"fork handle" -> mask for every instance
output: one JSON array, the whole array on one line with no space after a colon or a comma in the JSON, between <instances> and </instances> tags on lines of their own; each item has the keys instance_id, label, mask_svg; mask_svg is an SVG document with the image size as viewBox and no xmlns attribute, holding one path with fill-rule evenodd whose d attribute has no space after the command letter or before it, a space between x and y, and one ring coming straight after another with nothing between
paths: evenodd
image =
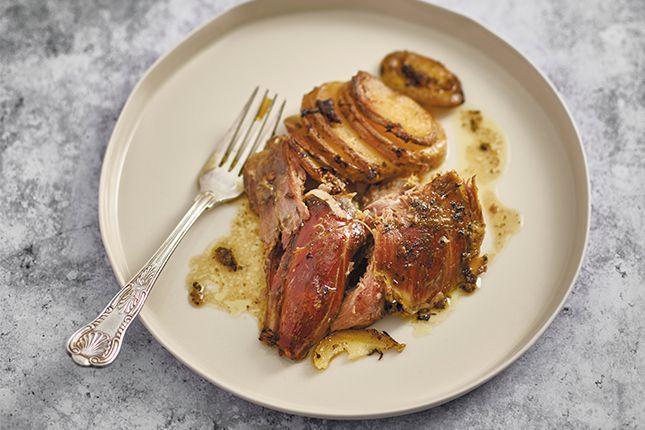
<instances>
[{"instance_id":1,"label":"fork handle","mask_svg":"<svg viewBox=\"0 0 645 430\"><path fill-rule=\"evenodd\" d=\"M74 362L82 366L102 367L112 363L118 355L126 330L142 309L144 303L163 268L181 240L193 224L203 212L222 202L209 192L201 192L195 199L193 204L172 232L155 253L138 272L113 298L98 317L74 333L67 342L67 350Z\"/></svg>"}]
</instances>

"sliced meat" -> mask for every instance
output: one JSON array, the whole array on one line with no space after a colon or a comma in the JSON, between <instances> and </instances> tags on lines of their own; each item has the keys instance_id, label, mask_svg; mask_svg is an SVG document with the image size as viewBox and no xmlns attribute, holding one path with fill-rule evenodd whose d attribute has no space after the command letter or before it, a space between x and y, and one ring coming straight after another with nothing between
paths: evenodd
<instances>
[{"instance_id":1,"label":"sliced meat","mask_svg":"<svg viewBox=\"0 0 645 430\"><path fill-rule=\"evenodd\" d=\"M341 198L335 198L321 190L316 190L307 196L306 200L310 216L284 250L279 266L270 280L266 317L260 339L270 345L277 346L281 354L291 359L298 360L306 356L310 348L323 338L329 331L331 322L336 316L340 307L354 256L365 242L369 234L366 226L354 216L352 206Z\"/></svg>"},{"instance_id":2,"label":"sliced meat","mask_svg":"<svg viewBox=\"0 0 645 430\"><path fill-rule=\"evenodd\" d=\"M449 172L435 178L431 183L410 189L403 181L381 190L380 197L372 202L366 209L366 223L371 227L374 243L374 248L367 270L356 288L347 293L337 317L332 326L332 331L369 326L384 316L386 303L395 305L394 309L413 314L433 306L435 298L442 297L456 287L473 288L478 276L486 270L486 258L479 255L485 227L474 179L465 182L454 172Z\"/></svg>"},{"instance_id":3,"label":"sliced meat","mask_svg":"<svg viewBox=\"0 0 645 430\"><path fill-rule=\"evenodd\" d=\"M464 182L454 170L436 177L428 184L403 193L396 202L383 205L377 200L367 208L369 222L372 227L375 243L372 266L376 273L386 277L386 299L397 304L404 312L412 314L432 306L434 298L441 292L446 294L459 285L467 289L474 288L478 276L486 270L486 257L479 255L485 227L474 178Z\"/></svg>"},{"instance_id":4,"label":"sliced meat","mask_svg":"<svg viewBox=\"0 0 645 430\"><path fill-rule=\"evenodd\" d=\"M377 185L371 186L369 187L363 197L362 203L364 206L368 206L375 201L380 200L379 204L385 204L388 200L396 201L402 193L411 189L419 185L419 178L415 175L409 175L411 176L395 178Z\"/></svg>"},{"instance_id":5,"label":"sliced meat","mask_svg":"<svg viewBox=\"0 0 645 430\"><path fill-rule=\"evenodd\" d=\"M342 303L340 310L336 319L332 322L331 331L336 331L351 328L359 328L366 327L381 319L384 315L385 305L386 278L375 270L374 265L374 260L372 260L360 282L354 289L348 292Z\"/></svg>"},{"instance_id":6,"label":"sliced meat","mask_svg":"<svg viewBox=\"0 0 645 430\"><path fill-rule=\"evenodd\" d=\"M271 253L280 239L285 249L291 237L309 216L307 208L303 201L304 184L306 179L306 174L289 144L287 136L278 136L271 139L264 150L250 157L244 168L244 186L252 208L260 217L260 235L267 250Z\"/></svg>"}]
</instances>

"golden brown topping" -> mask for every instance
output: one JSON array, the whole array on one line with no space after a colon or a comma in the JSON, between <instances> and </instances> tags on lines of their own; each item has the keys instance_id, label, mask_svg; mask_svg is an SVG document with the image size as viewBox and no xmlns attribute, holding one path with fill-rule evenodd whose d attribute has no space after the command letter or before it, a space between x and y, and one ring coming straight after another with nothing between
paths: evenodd
<instances>
[{"instance_id":1,"label":"golden brown topping","mask_svg":"<svg viewBox=\"0 0 645 430\"><path fill-rule=\"evenodd\" d=\"M408 51L396 51L387 55L381 62L381 76L384 82L393 89L410 97L426 107L453 107L464 103L464 96L459 79L441 63L430 58Z\"/></svg>"}]
</instances>

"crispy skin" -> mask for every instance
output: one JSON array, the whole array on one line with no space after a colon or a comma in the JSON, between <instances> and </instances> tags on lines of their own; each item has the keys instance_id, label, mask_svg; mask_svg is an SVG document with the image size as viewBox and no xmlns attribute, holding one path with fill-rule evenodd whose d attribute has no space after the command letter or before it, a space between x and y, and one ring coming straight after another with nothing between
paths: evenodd
<instances>
[{"instance_id":1,"label":"crispy skin","mask_svg":"<svg viewBox=\"0 0 645 430\"><path fill-rule=\"evenodd\" d=\"M278 136L271 139L264 150L251 156L244 167L244 185L252 210L258 214L260 218L259 232L267 250L273 250L280 239L284 248L289 242L291 237L299 228L302 223L309 216L307 208L303 201L304 184L306 175L297 158L292 152L286 136Z\"/></svg>"},{"instance_id":2,"label":"crispy skin","mask_svg":"<svg viewBox=\"0 0 645 430\"><path fill-rule=\"evenodd\" d=\"M479 255L485 227L474 178L464 182L453 170L437 177L427 185L405 192L395 203L376 201L366 209L370 217L375 246L373 268L378 273L387 277L386 297L390 301L394 301L401 305L404 312L411 314L432 306L433 299L441 292L447 294L456 286L474 287L478 276L486 270L486 258Z\"/></svg>"},{"instance_id":3,"label":"crispy skin","mask_svg":"<svg viewBox=\"0 0 645 430\"><path fill-rule=\"evenodd\" d=\"M459 79L441 63L430 58L408 51L396 51L389 54L382 60L380 69L382 81L394 90L406 95L413 99L425 107L454 107L464 103L464 94Z\"/></svg>"},{"instance_id":4,"label":"crispy skin","mask_svg":"<svg viewBox=\"0 0 645 430\"><path fill-rule=\"evenodd\" d=\"M362 139L358 133L354 130L339 108L339 91L346 84L342 82L330 82L317 87L312 91L304 96L302 100L301 110L303 123L311 125L322 139L326 142L328 147L336 148L341 157L359 168L363 174L360 182L373 183L379 182L385 179L394 176L397 172L394 166L388 161L374 148Z\"/></svg>"},{"instance_id":5,"label":"crispy skin","mask_svg":"<svg viewBox=\"0 0 645 430\"><path fill-rule=\"evenodd\" d=\"M439 123L435 121L431 114L413 100L405 95L391 89L379 79L364 71L360 71L351 78L350 92L356 103L368 119L374 123L386 129L388 133L397 137L407 143L412 143L422 146L433 146L437 141L445 138L442 128Z\"/></svg>"},{"instance_id":6,"label":"crispy skin","mask_svg":"<svg viewBox=\"0 0 645 430\"><path fill-rule=\"evenodd\" d=\"M454 172L449 172L435 178L430 184L403 191L397 196L390 191L366 207L367 218L374 240L374 249L367 269L357 287L347 293L337 317L332 324L332 330L338 330L369 326L384 316L386 303L396 304L395 308L407 314L413 314L432 307L435 299L448 293L457 286L474 286L477 276L486 271L486 258L479 255L485 227L474 181L465 182Z\"/></svg>"},{"instance_id":7,"label":"crispy skin","mask_svg":"<svg viewBox=\"0 0 645 430\"><path fill-rule=\"evenodd\" d=\"M323 191L318 190L316 196L310 196L307 200L310 217L291 241L283 253L278 269L270 280L267 310L264 325L259 339L272 346L277 346L281 354L293 360L300 360L306 356L310 348L323 338L329 331L330 324L338 312L343 298L349 271L354 254L358 251L368 237L368 231L364 224L353 218L347 208Z\"/></svg>"},{"instance_id":8,"label":"crispy skin","mask_svg":"<svg viewBox=\"0 0 645 430\"><path fill-rule=\"evenodd\" d=\"M347 84L340 92L340 110L348 119L351 125L361 137L392 163L397 166L402 174L426 171L439 166L445 159L447 152L447 141L442 127L437 122L437 132L436 139L432 145L428 146L418 145L410 141L404 140L397 136L387 127L373 121L367 117L352 95L351 84Z\"/></svg>"}]
</instances>

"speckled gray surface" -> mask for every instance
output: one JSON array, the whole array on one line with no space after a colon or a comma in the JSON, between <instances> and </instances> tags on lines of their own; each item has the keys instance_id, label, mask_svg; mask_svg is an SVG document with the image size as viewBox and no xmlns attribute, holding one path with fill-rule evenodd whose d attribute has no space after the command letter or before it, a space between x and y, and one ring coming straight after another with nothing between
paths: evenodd
<instances>
[{"instance_id":1,"label":"speckled gray surface","mask_svg":"<svg viewBox=\"0 0 645 430\"><path fill-rule=\"evenodd\" d=\"M209 384L175 360L136 322L132 328L121 359L105 370L91 370L76 368L62 350L66 337L108 300L115 282L100 239L97 216L97 193L102 155L114 123L130 90L149 65L193 28L235 2L227 1L183 0L143 1L0 1L0 287L0 428L68 428L94 426L102 428L221 428L290 427L485 428L508 427L634 428L645 425L645 330L645 261L645 4L642 0L581 2L541 1L441 1L482 21L520 49L547 73L566 99L584 138L591 175L593 210L590 241L584 267L565 308L535 346L505 372L472 393L443 406L414 415L378 421L352 423L316 420L286 415L247 403Z\"/></svg>"}]
</instances>

